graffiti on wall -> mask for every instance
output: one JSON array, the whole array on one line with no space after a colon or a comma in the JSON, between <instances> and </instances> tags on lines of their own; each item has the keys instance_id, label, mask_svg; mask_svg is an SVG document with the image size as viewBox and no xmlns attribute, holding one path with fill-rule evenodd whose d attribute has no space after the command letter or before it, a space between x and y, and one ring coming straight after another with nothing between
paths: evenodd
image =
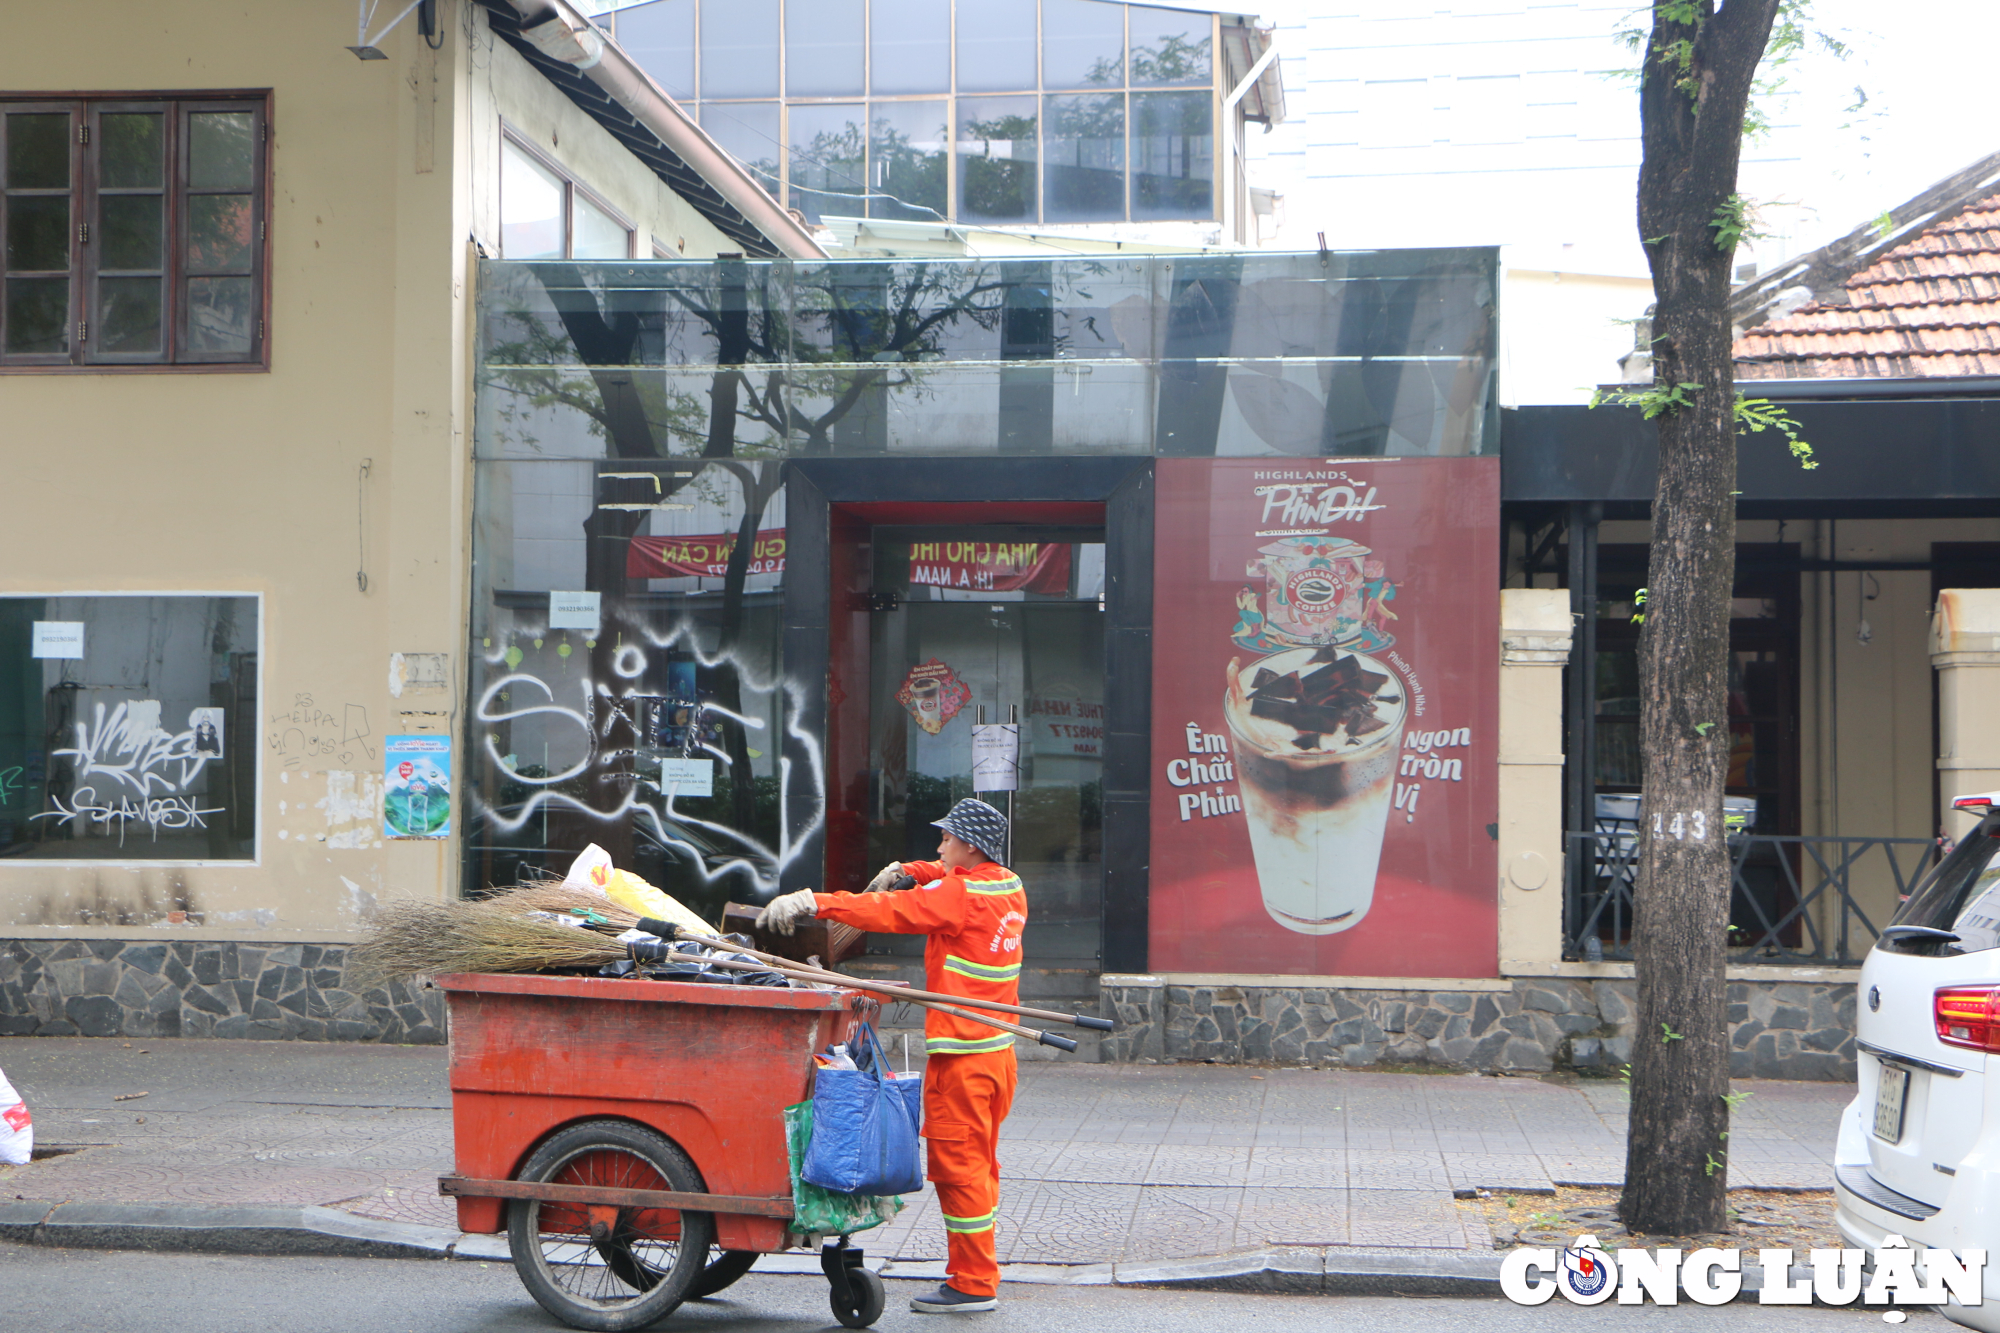
<instances>
[{"instance_id":1,"label":"graffiti on wall","mask_svg":"<svg viewBox=\"0 0 2000 1333\"><path fill-rule=\"evenodd\" d=\"M209 798L187 790L206 766L220 757L219 745L211 746L203 729L205 719L191 715L187 729L171 734L161 726L161 703L156 700L120 702L108 710L100 701L88 720L74 723L75 745L53 751L55 758L72 760L75 771L74 785L67 794L52 790L49 799L54 808L33 817L64 826L79 820L117 834L120 843L134 826L157 838L161 831L205 830L208 818L226 813L226 806L207 804ZM208 714L216 710L196 709L195 714Z\"/></svg>"}]
</instances>

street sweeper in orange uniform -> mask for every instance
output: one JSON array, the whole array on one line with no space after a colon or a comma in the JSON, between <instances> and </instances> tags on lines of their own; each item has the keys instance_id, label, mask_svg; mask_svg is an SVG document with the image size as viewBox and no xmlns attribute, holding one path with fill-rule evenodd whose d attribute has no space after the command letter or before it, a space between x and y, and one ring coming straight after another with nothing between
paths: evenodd
<instances>
[{"instance_id":1,"label":"street sweeper in orange uniform","mask_svg":"<svg viewBox=\"0 0 2000 1333\"><path fill-rule=\"evenodd\" d=\"M926 935L925 984L930 991L1016 1005L1027 901L1021 880L1001 863L1007 844L1007 818L992 805L966 798L933 826L942 830L937 861L892 863L878 874L864 894L796 892L776 898L759 916L757 926L791 935L798 921L822 917L874 932ZM1014 1036L931 1009L925 1023L927 1062L923 1101L928 1177L934 1183L948 1235L948 1280L935 1291L912 1299L916 1313L968 1313L997 1309L998 1270L994 1235L999 1183L997 1137L1017 1088ZM905 877L916 882L902 891L891 891Z\"/></svg>"}]
</instances>

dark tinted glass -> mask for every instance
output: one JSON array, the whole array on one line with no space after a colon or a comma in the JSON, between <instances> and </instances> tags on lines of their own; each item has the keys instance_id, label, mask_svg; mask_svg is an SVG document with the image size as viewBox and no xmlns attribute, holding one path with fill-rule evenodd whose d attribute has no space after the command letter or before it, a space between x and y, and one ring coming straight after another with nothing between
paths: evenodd
<instances>
[{"instance_id":1,"label":"dark tinted glass","mask_svg":"<svg viewBox=\"0 0 2000 1333\"><path fill-rule=\"evenodd\" d=\"M967 0L957 9L957 87L960 92L1028 90L1036 86L1036 8L1034 0Z\"/></svg>"},{"instance_id":2,"label":"dark tinted glass","mask_svg":"<svg viewBox=\"0 0 2000 1333\"><path fill-rule=\"evenodd\" d=\"M786 9L786 79L788 96L860 96L864 90L863 0L812 0L803 4L795 1Z\"/></svg>"},{"instance_id":3,"label":"dark tinted glass","mask_svg":"<svg viewBox=\"0 0 2000 1333\"><path fill-rule=\"evenodd\" d=\"M100 268L113 271L158 270L163 266L163 199L157 194L100 195ZM206 202L209 197L198 197L197 202Z\"/></svg>"},{"instance_id":4,"label":"dark tinted glass","mask_svg":"<svg viewBox=\"0 0 2000 1333\"><path fill-rule=\"evenodd\" d=\"M1959 937L1955 943L1917 940L1886 942L1880 947L1901 952L1950 955L2000 948L2000 835L1994 820L1988 820L1962 841L1896 915L1893 924L1924 927L1952 932Z\"/></svg>"},{"instance_id":5,"label":"dark tinted glass","mask_svg":"<svg viewBox=\"0 0 2000 1333\"><path fill-rule=\"evenodd\" d=\"M1133 93L1131 100L1132 215L1136 219L1204 219L1213 216L1214 167L1210 93Z\"/></svg>"},{"instance_id":6,"label":"dark tinted glass","mask_svg":"<svg viewBox=\"0 0 2000 1333\"><path fill-rule=\"evenodd\" d=\"M27 279L9 278L5 284L5 352L25 354L58 354L67 352L69 347L67 314L69 285L68 278Z\"/></svg>"},{"instance_id":7,"label":"dark tinted glass","mask_svg":"<svg viewBox=\"0 0 2000 1333\"><path fill-rule=\"evenodd\" d=\"M208 354L246 354L251 350L255 302L251 278L229 277L225 278L195 278L188 281L188 326L190 351Z\"/></svg>"},{"instance_id":8,"label":"dark tinted glass","mask_svg":"<svg viewBox=\"0 0 2000 1333\"><path fill-rule=\"evenodd\" d=\"M8 199L5 256L9 272L65 270L69 263L69 200L67 196L16 195Z\"/></svg>"},{"instance_id":9,"label":"dark tinted glass","mask_svg":"<svg viewBox=\"0 0 2000 1333\"><path fill-rule=\"evenodd\" d=\"M1043 0L1042 23L1043 84L1050 88L1118 87L1124 83L1124 6L1097 0Z\"/></svg>"},{"instance_id":10,"label":"dark tinted glass","mask_svg":"<svg viewBox=\"0 0 2000 1333\"><path fill-rule=\"evenodd\" d=\"M944 93L950 91L950 5L944 0L873 0L870 9L870 89L877 94Z\"/></svg>"},{"instance_id":11,"label":"dark tinted glass","mask_svg":"<svg viewBox=\"0 0 2000 1333\"><path fill-rule=\"evenodd\" d=\"M187 202L187 266L190 273L223 273L247 271L250 266L252 243L252 199L247 195L202 195L190 197Z\"/></svg>"},{"instance_id":12,"label":"dark tinted glass","mask_svg":"<svg viewBox=\"0 0 2000 1333\"><path fill-rule=\"evenodd\" d=\"M758 103L704 104L700 110L700 124L719 144L752 171L768 190L776 192L780 162L780 124L778 103Z\"/></svg>"},{"instance_id":13,"label":"dark tinted glass","mask_svg":"<svg viewBox=\"0 0 2000 1333\"><path fill-rule=\"evenodd\" d=\"M1044 221L1051 223L1121 220L1125 217L1125 94L1121 93L1053 95L1045 99L1044 158Z\"/></svg>"},{"instance_id":14,"label":"dark tinted glass","mask_svg":"<svg viewBox=\"0 0 2000 1333\"><path fill-rule=\"evenodd\" d=\"M789 113L791 206L803 212L810 221L817 222L822 215L864 216L865 108L859 104L792 105Z\"/></svg>"},{"instance_id":15,"label":"dark tinted glass","mask_svg":"<svg viewBox=\"0 0 2000 1333\"><path fill-rule=\"evenodd\" d=\"M101 140L99 152L100 185L105 188L157 189L163 185L163 116L158 113L119 113L102 115L98 124Z\"/></svg>"},{"instance_id":16,"label":"dark tinted glass","mask_svg":"<svg viewBox=\"0 0 2000 1333\"><path fill-rule=\"evenodd\" d=\"M70 173L69 118L67 114L25 113L6 117L7 145L6 186L19 189L65 188L69 183Z\"/></svg>"},{"instance_id":17,"label":"dark tinted glass","mask_svg":"<svg viewBox=\"0 0 2000 1333\"><path fill-rule=\"evenodd\" d=\"M1130 82L1135 86L1166 86L1209 83L1211 79L1211 22L1209 14L1135 6L1128 9L1130 29Z\"/></svg>"},{"instance_id":18,"label":"dark tinted glass","mask_svg":"<svg viewBox=\"0 0 2000 1333\"><path fill-rule=\"evenodd\" d=\"M704 99L720 97L773 97L779 93L779 9L777 0L701 0L701 95Z\"/></svg>"},{"instance_id":19,"label":"dark tinted glass","mask_svg":"<svg viewBox=\"0 0 2000 1333\"><path fill-rule=\"evenodd\" d=\"M677 100L691 100L695 95L695 0L661 0L616 13L616 41L666 92Z\"/></svg>"},{"instance_id":20,"label":"dark tinted glass","mask_svg":"<svg viewBox=\"0 0 2000 1333\"><path fill-rule=\"evenodd\" d=\"M874 103L871 114L871 188L876 197L869 201L869 216L942 222L947 205L947 103L943 101L894 101Z\"/></svg>"},{"instance_id":21,"label":"dark tinted glass","mask_svg":"<svg viewBox=\"0 0 2000 1333\"><path fill-rule=\"evenodd\" d=\"M190 115L188 152L190 189L246 190L254 187L255 143L255 116L246 112L198 112Z\"/></svg>"},{"instance_id":22,"label":"dark tinted glass","mask_svg":"<svg viewBox=\"0 0 2000 1333\"><path fill-rule=\"evenodd\" d=\"M158 277L101 278L98 283L98 307L90 338L101 353L131 354L158 353L161 349L162 311L162 279Z\"/></svg>"},{"instance_id":23,"label":"dark tinted glass","mask_svg":"<svg viewBox=\"0 0 2000 1333\"><path fill-rule=\"evenodd\" d=\"M1026 222L1036 221L1037 99L1025 96L963 99L958 104L957 150L959 179L958 218L965 221Z\"/></svg>"}]
</instances>

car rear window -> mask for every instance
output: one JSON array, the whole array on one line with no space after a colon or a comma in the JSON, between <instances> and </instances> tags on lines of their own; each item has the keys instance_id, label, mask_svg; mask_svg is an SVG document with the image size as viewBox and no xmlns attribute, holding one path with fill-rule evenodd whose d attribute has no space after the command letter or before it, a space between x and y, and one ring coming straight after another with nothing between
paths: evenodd
<instances>
[{"instance_id":1,"label":"car rear window","mask_svg":"<svg viewBox=\"0 0 2000 1333\"><path fill-rule=\"evenodd\" d=\"M1947 954L1971 953L2000 947L2000 821L1987 819L1957 847L1917 889L1893 920L1892 925L1925 927L1952 932L1958 936L1956 942L1914 939L1883 942L1883 948L1906 953Z\"/></svg>"}]
</instances>

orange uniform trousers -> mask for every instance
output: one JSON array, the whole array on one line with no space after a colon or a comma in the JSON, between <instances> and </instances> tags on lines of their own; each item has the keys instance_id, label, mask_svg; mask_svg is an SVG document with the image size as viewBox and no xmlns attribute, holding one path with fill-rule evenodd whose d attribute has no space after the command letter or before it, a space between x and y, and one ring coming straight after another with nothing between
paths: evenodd
<instances>
[{"instance_id":1,"label":"orange uniform trousers","mask_svg":"<svg viewBox=\"0 0 2000 1333\"><path fill-rule=\"evenodd\" d=\"M999 1277L994 1228L999 1192L998 1133L1014 1099L1017 1081L1016 1057L1012 1048L994 1052L929 1057L923 1095L928 1178L934 1183L948 1238L948 1285L959 1292L987 1298L996 1294Z\"/></svg>"}]
</instances>

